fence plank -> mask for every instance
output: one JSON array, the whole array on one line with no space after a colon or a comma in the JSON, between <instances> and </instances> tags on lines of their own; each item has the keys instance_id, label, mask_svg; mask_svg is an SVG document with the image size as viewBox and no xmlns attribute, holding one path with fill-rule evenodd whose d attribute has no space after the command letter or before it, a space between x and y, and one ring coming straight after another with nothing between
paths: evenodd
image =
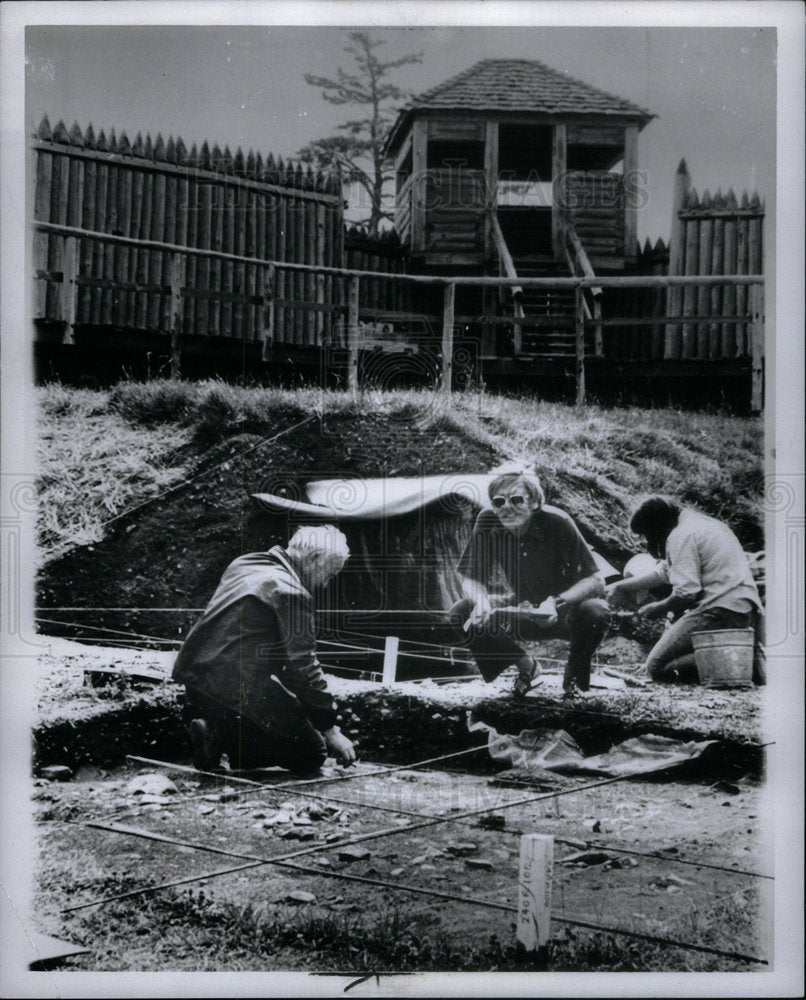
<instances>
[{"instance_id":1,"label":"fence plank","mask_svg":"<svg viewBox=\"0 0 806 1000\"><path fill-rule=\"evenodd\" d=\"M450 394L452 386L453 358L454 317L455 309L455 295L456 285L451 282L445 285L443 301L441 354L441 370L440 391L445 394Z\"/></svg>"},{"instance_id":2,"label":"fence plank","mask_svg":"<svg viewBox=\"0 0 806 1000\"><path fill-rule=\"evenodd\" d=\"M78 248L76 237L69 237L64 242L64 247L62 257L62 281L60 289L60 315L65 324L61 343L69 345L74 344L77 296Z\"/></svg>"},{"instance_id":3,"label":"fence plank","mask_svg":"<svg viewBox=\"0 0 806 1000\"><path fill-rule=\"evenodd\" d=\"M51 180L53 155L40 150L36 154L36 185L34 203L35 220L49 220L50 210ZM51 240L56 238L35 230L33 244L33 263L34 273L40 270L49 270L49 245ZM49 282L44 279L37 279L35 286L33 318L44 318L48 317L47 300Z\"/></svg>"},{"instance_id":4,"label":"fence plank","mask_svg":"<svg viewBox=\"0 0 806 1000\"><path fill-rule=\"evenodd\" d=\"M715 274L725 273L723 270L724 218L718 218L714 220L711 253L711 268L710 273ZM721 330L719 325L713 322L708 326L708 358L713 359L720 357ZM722 315L722 306L723 288L719 286L713 286L710 290L710 313L713 318Z\"/></svg>"},{"instance_id":5,"label":"fence plank","mask_svg":"<svg viewBox=\"0 0 806 1000\"><path fill-rule=\"evenodd\" d=\"M141 171L133 171L130 234L140 239L149 239L152 203L153 174L147 175ZM144 329L147 321L147 295L139 290L127 295L126 326ZM141 285L145 284L149 281L148 251L133 249L130 256L129 281Z\"/></svg>"},{"instance_id":6,"label":"fence plank","mask_svg":"<svg viewBox=\"0 0 806 1000\"><path fill-rule=\"evenodd\" d=\"M586 397L585 372L584 315L584 293L582 288L578 287L575 290L575 350L576 366L575 370L576 378L576 406L584 405Z\"/></svg>"},{"instance_id":7,"label":"fence plank","mask_svg":"<svg viewBox=\"0 0 806 1000\"><path fill-rule=\"evenodd\" d=\"M275 266L258 267L258 287L261 291L264 299L263 320L261 334L261 357L264 362L270 361L272 357L274 338L274 319L275 311L274 302ZM256 309L256 313L260 313L260 309Z\"/></svg>"},{"instance_id":8,"label":"fence plank","mask_svg":"<svg viewBox=\"0 0 806 1000\"><path fill-rule=\"evenodd\" d=\"M748 289L750 299L751 319L751 384L751 410L755 413L760 413L763 408L764 391L763 376L764 336L764 308L763 285L755 284Z\"/></svg>"},{"instance_id":9,"label":"fence plank","mask_svg":"<svg viewBox=\"0 0 806 1000\"><path fill-rule=\"evenodd\" d=\"M669 250L669 265L668 274L679 275L684 273L685 247L685 225L678 214L685 206L690 188L690 178L684 158L680 163L675 174L671 231ZM670 359L679 357L681 348L681 327L677 324L669 324L665 331L664 357ZM674 316L682 314L683 289L671 288L668 291L668 314Z\"/></svg>"},{"instance_id":10,"label":"fence plank","mask_svg":"<svg viewBox=\"0 0 806 1000\"><path fill-rule=\"evenodd\" d=\"M358 351L360 286L358 277L353 276L348 279L347 288L348 309L347 322L348 366L347 379L348 390L355 394L358 388Z\"/></svg>"},{"instance_id":11,"label":"fence plank","mask_svg":"<svg viewBox=\"0 0 806 1000\"><path fill-rule=\"evenodd\" d=\"M275 259L279 261L289 260L287 247L288 213L288 199L280 198L277 205L277 210L275 214L276 250ZM278 306L275 312L275 340L284 343L293 342L293 338L287 328L288 319L286 309ZM290 284L290 277L283 268L278 268L275 285L277 298L285 298Z\"/></svg>"},{"instance_id":12,"label":"fence plank","mask_svg":"<svg viewBox=\"0 0 806 1000\"><path fill-rule=\"evenodd\" d=\"M697 289L691 286L686 286L684 290L682 311L684 319L682 331L681 357L685 359L694 358L696 346L695 335L696 329L691 322L685 322L685 318L696 314L697 304ZM699 248L699 220L689 219L686 223L685 258L685 275L697 275L699 268L698 252Z\"/></svg>"},{"instance_id":13,"label":"fence plank","mask_svg":"<svg viewBox=\"0 0 806 1000\"><path fill-rule=\"evenodd\" d=\"M186 259L183 254L176 253L171 255L170 268L170 297L169 314L171 345L171 379L178 379L181 374L181 345L182 323L182 310L181 303L182 291L185 281L185 265Z\"/></svg>"},{"instance_id":14,"label":"fence plank","mask_svg":"<svg viewBox=\"0 0 806 1000\"><path fill-rule=\"evenodd\" d=\"M315 247L315 262L324 265L327 261L325 254L326 250L326 212L324 204L316 204L315 209L316 228ZM315 301L319 306L326 303L325 275L318 273L315 277ZM317 313L315 317L315 332L314 343L318 346L322 346L324 342L325 318L324 313Z\"/></svg>"},{"instance_id":15,"label":"fence plank","mask_svg":"<svg viewBox=\"0 0 806 1000\"><path fill-rule=\"evenodd\" d=\"M151 216L150 221L150 239L162 242L165 238L166 221L167 177L164 173L156 173L153 175ZM147 297L146 320L146 328L156 331L161 329L162 295L152 293ZM163 254L158 251L151 251L148 255L148 282L153 285L163 283Z\"/></svg>"},{"instance_id":16,"label":"fence plank","mask_svg":"<svg viewBox=\"0 0 806 1000\"><path fill-rule=\"evenodd\" d=\"M96 175L98 165L97 161L88 161L83 164L84 169L83 190L80 224L83 228L90 229L94 227L94 217L96 201ZM94 247L95 240L81 240L79 244L79 267L78 271L80 275L93 275ZM79 292L79 299L77 309L77 323L89 324L91 320L93 288L82 286Z\"/></svg>"},{"instance_id":17,"label":"fence plank","mask_svg":"<svg viewBox=\"0 0 806 1000\"><path fill-rule=\"evenodd\" d=\"M748 244L748 218L738 218L737 223L737 274L748 274L749 249ZM736 328L736 356L745 356L749 353L748 348L748 331L746 322L739 322ZM747 287L738 286L736 292L736 314L742 316L747 315L749 304L749 296Z\"/></svg>"},{"instance_id":18,"label":"fence plank","mask_svg":"<svg viewBox=\"0 0 806 1000\"><path fill-rule=\"evenodd\" d=\"M700 221L699 230L699 264L698 273L704 275L711 275L713 232L713 221L706 217ZM697 325L696 344L696 358L703 359L708 358L709 328L705 322ZM697 310L700 315L709 315L711 290L704 285L697 290Z\"/></svg>"}]
</instances>

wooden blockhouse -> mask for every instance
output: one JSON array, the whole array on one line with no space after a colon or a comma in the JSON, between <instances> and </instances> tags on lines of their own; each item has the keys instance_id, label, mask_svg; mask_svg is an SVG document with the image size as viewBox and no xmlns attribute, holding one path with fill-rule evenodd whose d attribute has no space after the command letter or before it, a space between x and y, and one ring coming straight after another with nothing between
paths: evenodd
<instances>
[{"instance_id":1,"label":"wooden blockhouse","mask_svg":"<svg viewBox=\"0 0 806 1000\"><path fill-rule=\"evenodd\" d=\"M637 254L637 136L653 116L648 111L554 70L535 60L485 60L413 100L400 111L386 145L396 171L396 228L408 252L410 271L537 277L629 273ZM510 304L524 319L516 353L568 354L572 333L567 322L573 293L525 291ZM481 303L466 302L466 310L500 314L500 297L485 296ZM488 334L484 352L489 358L503 353ZM530 319L540 323L540 336L527 337Z\"/></svg>"}]
</instances>

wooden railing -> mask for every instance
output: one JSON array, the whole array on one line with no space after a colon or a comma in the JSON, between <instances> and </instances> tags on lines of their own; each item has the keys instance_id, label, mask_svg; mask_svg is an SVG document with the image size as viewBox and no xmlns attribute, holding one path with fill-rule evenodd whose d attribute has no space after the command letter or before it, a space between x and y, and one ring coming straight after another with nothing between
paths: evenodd
<instances>
[{"instance_id":1,"label":"wooden railing","mask_svg":"<svg viewBox=\"0 0 806 1000\"><path fill-rule=\"evenodd\" d=\"M563 249L571 275L580 275L592 280L596 279L596 275L584 247L577 234L573 223L570 218L563 218L561 222L561 234ZM590 304L587 296L583 296L583 307L586 319L593 322L594 332L595 354L599 355L603 354L602 325L601 327L602 311L601 303L603 292L600 285L594 285L589 288Z\"/></svg>"},{"instance_id":2,"label":"wooden railing","mask_svg":"<svg viewBox=\"0 0 806 1000\"><path fill-rule=\"evenodd\" d=\"M34 222L34 233L46 233L64 239L60 295L60 318L64 325L63 343L72 344L80 279L78 273L79 245L82 241L161 252L170 255L170 283L159 290L169 293L170 307L166 332L170 335L172 376L179 377L183 329L181 304L184 297L194 292L183 283L183 260L187 256L251 266L261 273L265 298L261 338L264 358L270 355L274 329L274 294L277 272L284 271L307 277L331 277L347 281L346 306L336 305L321 307L332 314L346 315L349 387L353 392L358 388L359 302L361 281L379 279L442 288L440 360L441 364L440 390L451 392L454 329L471 323L502 322L517 326L527 324L529 318L469 316L455 315L455 292L457 285L494 288L575 289L576 401L585 403L585 330L593 321L584 310L585 289L663 288L710 289L721 287L746 290L749 301L749 313L709 319L712 323L746 323L751 330L746 355L751 360L751 408L758 413L763 407L764 319L764 275L656 276L581 276L565 278L527 277L398 275L251 257L149 240L140 240L50 223ZM608 317L599 321L603 330L632 326L638 327L671 322L675 317L657 316L633 318Z\"/></svg>"},{"instance_id":3,"label":"wooden railing","mask_svg":"<svg viewBox=\"0 0 806 1000\"><path fill-rule=\"evenodd\" d=\"M517 279L518 275L499 222L497 211L493 209L489 213L489 222L494 244L503 273L507 278ZM516 322L514 329L514 350L516 354L520 354L522 349L522 322L525 317L523 306L523 288L519 285L514 285L511 289L514 317Z\"/></svg>"}]
</instances>

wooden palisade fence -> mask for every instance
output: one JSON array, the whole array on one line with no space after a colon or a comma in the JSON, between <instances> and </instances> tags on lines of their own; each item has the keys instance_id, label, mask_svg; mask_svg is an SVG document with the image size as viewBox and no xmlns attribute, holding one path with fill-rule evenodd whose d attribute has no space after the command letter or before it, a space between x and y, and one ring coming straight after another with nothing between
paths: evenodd
<instances>
[{"instance_id":1,"label":"wooden palisade fence","mask_svg":"<svg viewBox=\"0 0 806 1000\"><path fill-rule=\"evenodd\" d=\"M77 237L68 240L39 228L34 237L35 297L33 319L60 319L66 323L64 342L71 343L76 327L83 325L146 332L182 331L183 336L263 341L265 354L274 342L304 346L322 346L339 294L332 275L269 268L257 261L339 265L343 262L343 215L340 178L255 154L204 145L187 149L182 139L129 138L73 126L69 133L61 122L53 131L45 117L35 135L35 221L73 228ZM255 265L212 255L181 254L81 238L81 230L257 260Z\"/></svg>"},{"instance_id":2,"label":"wooden palisade fence","mask_svg":"<svg viewBox=\"0 0 806 1000\"><path fill-rule=\"evenodd\" d=\"M59 125L52 133L45 118L35 138L34 319L62 324L61 342L71 344L81 328L95 328L118 346L129 334L170 334L172 375L179 375L183 345L219 338L240 349L252 342L259 358L270 361L274 344L315 349L337 347L327 365L346 366L348 385L355 390L359 377L359 351L412 348L418 324L427 328L425 349L436 355L442 391L450 391L454 336L473 336L489 319L465 314L467 298L455 295L458 286L491 293L503 288L574 294L572 360L578 403L586 398L586 364L619 370L626 364L693 362L703 376L714 361L739 362L751 369L752 410L762 409L764 307L761 245L763 208L757 196L696 197L682 162L678 171L672 244L639 247L635 275L552 277L408 274L406 257L394 233L370 242L360 230L344 232L340 180L248 153L185 148L181 140L119 139ZM602 315L585 307L587 296L602 294ZM528 363L529 357L516 335L510 354ZM515 315L494 320L520 327L530 318Z\"/></svg>"}]
</instances>

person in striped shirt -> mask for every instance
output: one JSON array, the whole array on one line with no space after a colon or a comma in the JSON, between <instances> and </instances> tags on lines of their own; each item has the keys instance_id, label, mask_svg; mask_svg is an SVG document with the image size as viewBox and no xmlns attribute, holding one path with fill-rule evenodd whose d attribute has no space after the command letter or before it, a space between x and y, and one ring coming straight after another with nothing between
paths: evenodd
<instances>
[{"instance_id":1,"label":"person in striped shirt","mask_svg":"<svg viewBox=\"0 0 806 1000\"><path fill-rule=\"evenodd\" d=\"M648 654L645 668L652 679L659 682L698 682L691 635L696 632L723 629L753 628L756 634L753 679L757 685L766 682L763 645L763 608L747 557L738 539L726 524L663 496L653 495L644 500L632 514L630 529L645 538L649 553L658 560L654 568L643 574L618 581L607 588L608 597L613 605L622 604L627 596L666 584L672 588L668 597L643 604L638 613L647 620L669 618L674 620Z\"/></svg>"}]
</instances>

